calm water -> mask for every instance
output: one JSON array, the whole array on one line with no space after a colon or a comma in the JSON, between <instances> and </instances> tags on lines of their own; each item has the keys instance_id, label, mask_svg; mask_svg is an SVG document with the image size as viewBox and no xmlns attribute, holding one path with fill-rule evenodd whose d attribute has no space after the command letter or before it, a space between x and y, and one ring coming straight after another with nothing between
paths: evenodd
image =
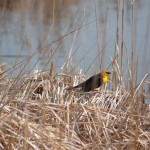
<instances>
[{"instance_id":1,"label":"calm water","mask_svg":"<svg viewBox=\"0 0 150 150\"><path fill-rule=\"evenodd\" d=\"M68 60L68 62L76 64L77 68L82 70L90 75L100 70L100 64L103 70L110 62L110 58L114 56L114 52L116 40L117 20L117 11L118 9L119 44L118 54L121 50L122 30L122 0L55 0L22 0L18 1L14 0L0 0L0 62L5 63L9 66L13 65L14 61L18 62L26 58L31 55L36 51L37 52L27 66L31 70L35 68L39 69L48 68L49 70L49 62L53 61L57 67L57 71L59 72L64 63ZM140 1L142 0L135 0L133 7L133 20L132 17L132 0L124 0L124 42L129 55L129 59L131 59L131 51L133 46L136 58L138 56L138 78L141 79L144 73L150 73L150 48L149 50L150 44L150 1L148 0ZM100 61L99 54L103 55L103 65ZM123 64L124 68L126 68L126 59L124 59ZM124 49L124 58L126 58L125 51L125 46ZM15 57L19 55L19 59Z\"/></svg>"}]
</instances>

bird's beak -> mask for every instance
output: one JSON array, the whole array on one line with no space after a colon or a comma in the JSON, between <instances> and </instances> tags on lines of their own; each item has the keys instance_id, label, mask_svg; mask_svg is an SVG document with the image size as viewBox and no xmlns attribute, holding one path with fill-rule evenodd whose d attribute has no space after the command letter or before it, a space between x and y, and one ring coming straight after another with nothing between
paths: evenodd
<instances>
[{"instance_id":1,"label":"bird's beak","mask_svg":"<svg viewBox=\"0 0 150 150\"><path fill-rule=\"evenodd\" d=\"M111 72L107 72L107 74L111 74Z\"/></svg>"}]
</instances>

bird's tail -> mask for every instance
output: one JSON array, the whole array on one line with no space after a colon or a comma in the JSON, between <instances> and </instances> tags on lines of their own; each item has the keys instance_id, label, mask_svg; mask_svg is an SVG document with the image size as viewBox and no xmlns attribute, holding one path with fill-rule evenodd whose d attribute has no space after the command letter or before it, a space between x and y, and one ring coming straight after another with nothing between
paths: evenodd
<instances>
[{"instance_id":1,"label":"bird's tail","mask_svg":"<svg viewBox=\"0 0 150 150\"><path fill-rule=\"evenodd\" d=\"M65 90L74 90L78 89L78 91L81 91L82 88L78 85L73 87L71 86L66 88Z\"/></svg>"},{"instance_id":2,"label":"bird's tail","mask_svg":"<svg viewBox=\"0 0 150 150\"><path fill-rule=\"evenodd\" d=\"M73 90L75 88L71 86L68 87L64 89L67 90Z\"/></svg>"}]
</instances>

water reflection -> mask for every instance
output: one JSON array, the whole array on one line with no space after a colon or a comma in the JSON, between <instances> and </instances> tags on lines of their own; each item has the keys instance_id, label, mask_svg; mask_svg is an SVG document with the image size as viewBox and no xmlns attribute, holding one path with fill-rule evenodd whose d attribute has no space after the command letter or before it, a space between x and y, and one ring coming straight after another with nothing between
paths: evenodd
<instances>
[{"instance_id":1,"label":"water reflection","mask_svg":"<svg viewBox=\"0 0 150 150\"><path fill-rule=\"evenodd\" d=\"M103 55L103 61L102 68L105 68L110 61L110 56L114 57L114 52L116 40L117 18L117 12L118 10L119 42L119 48L121 48L122 22L121 18L122 12L122 1L116 0L97 0L95 4L94 1L88 0L83 1L79 0L37 0L29 1L31 0L19 0L21 1L13 0L0 0L0 7L0 48L1 62L5 62L9 64L12 64L15 55L20 55L26 57L30 56L38 49L39 51L30 62L29 67L30 69L36 66L39 68L46 68L45 64L49 69L49 62L52 61L58 66L62 66L67 59L72 60L77 66L77 68L82 68L84 72L90 73L99 71L100 61L98 54ZM139 0L134 2L134 20L132 20L132 1L124 1L124 41L130 55L132 47L133 46L139 58L139 68L141 72L148 70L150 73L150 68L147 66L147 70L143 70L142 65L148 65L149 63L149 57L150 51L148 50L149 44L149 33L150 1L146 0L143 2ZM134 29L134 40L132 46L132 33ZM21 56L18 60L19 62L22 58ZM132 22L134 27L132 30ZM122 64L126 65L126 61ZM97 17L98 22L95 21ZM73 55L72 59L69 58Z\"/></svg>"}]
</instances>

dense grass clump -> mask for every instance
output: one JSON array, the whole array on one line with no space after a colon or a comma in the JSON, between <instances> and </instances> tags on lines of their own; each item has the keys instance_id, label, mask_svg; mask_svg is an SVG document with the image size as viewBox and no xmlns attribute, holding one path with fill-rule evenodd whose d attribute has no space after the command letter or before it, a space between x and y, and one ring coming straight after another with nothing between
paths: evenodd
<instances>
[{"instance_id":1,"label":"dense grass clump","mask_svg":"<svg viewBox=\"0 0 150 150\"><path fill-rule=\"evenodd\" d=\"M67 150L92 149L96 150L101 149L149 149L150 145L150 124L149 105L145 103L146 93L142 90L147 76L144 77L140 84L131 89L126 87L122 77L118 75L119 70L115 69L115 63L113 66L111 82L94 91L87 93L83 93L78 91L66 90L71 86L85 80L86 76L77 72L70 73L64 72L57 74L55 74L53 69L49 72L35 71L33 74L23 75L13 78L9 77L5 74L2 75L0 81L0 98L1 102L0 115L0 149L8 150L13 149L32 149L36 150L41 149L62 149Z\"/></svg>"}]
</instances>

